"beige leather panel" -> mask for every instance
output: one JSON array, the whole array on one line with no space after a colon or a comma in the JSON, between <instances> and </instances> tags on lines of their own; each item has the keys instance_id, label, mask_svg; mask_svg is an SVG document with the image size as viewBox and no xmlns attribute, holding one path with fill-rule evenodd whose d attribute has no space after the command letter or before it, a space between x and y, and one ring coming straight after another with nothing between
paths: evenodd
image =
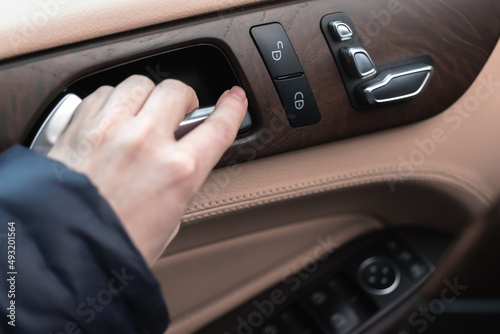
<instances>
[{"instance_id":1,"label":"beige leather panel","mask_svg":"<svg viewBox=\"0 0 500 334\"><path fill-rule=\"evenodd\" d=\"M218 11L259 2L264 0L117 0L87 0L83 1L65 0L1 0L0 5L0 13L9 13L2 16L0 23L0 60L23 54L95 38L161 23Z\"/></svg>"},{"instance_id":2,"label":"beige leather panel","mask_svg":"<svg viewBox=\"0 0 500 334\"><path fill-rule=\"evenodd\" d=\"M164 294L173 322L167 332L169 334L186 334L200 328L260 292L283 280L288 276L321 258L330 254L337 248L356 237L382 227L378 221L366 217L350 216L328 217L302 222L251 234L198 248L163 258L157 264L154 270L161 283Z\"/></svg>"},{"instance_id":3,"label":"beige leather panel","mask_svg":"<svg viewBox=\"0 0 500 334\"><path fill-rule=\"evenodd\" d=\"M233 211L297 197L372 183L386 182L396 195L400 186L409 179L440 187L445 186L451 189L458 195L464 195L486 207L500 192L500 46L497 45L491 57L477 79L467 92L450 108L434 118L408 126L269 158L215 171L189 207L183 220L185 224L196 222L211 216L223 215ZM454 84L451 77L448 84Z\"/></svg>"}]
</instances>

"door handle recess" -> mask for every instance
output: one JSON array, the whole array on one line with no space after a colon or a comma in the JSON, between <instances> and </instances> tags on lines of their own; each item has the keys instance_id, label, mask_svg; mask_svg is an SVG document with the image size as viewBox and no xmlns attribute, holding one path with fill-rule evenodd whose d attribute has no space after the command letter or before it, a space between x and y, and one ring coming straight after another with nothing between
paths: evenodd
<instances>
[{"instance_id":1,"label":"door handle recess","mask_svg":"<svg viewBox=\"0 0 500 334\"><path fill-rule=\"evenodd\" d=\"M82 101L80 97L71 93L64 96L51 112L38 131L30 145L30 149L43 155L47 155L50 150L64 133L70 124L74 114ZM199 109L187 115L186 116L175 133L175 138L179 139L195 128L206 120L214 110L214 106ZM246 132L252 127L253 122L248 110L240 127L239 133Z\"/></svg>"}]
</instances>

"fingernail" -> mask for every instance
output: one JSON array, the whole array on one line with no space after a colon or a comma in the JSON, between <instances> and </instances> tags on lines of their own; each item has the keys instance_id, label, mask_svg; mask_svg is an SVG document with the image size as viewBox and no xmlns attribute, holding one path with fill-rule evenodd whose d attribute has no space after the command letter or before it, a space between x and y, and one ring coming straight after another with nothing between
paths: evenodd
<instances>
[{"instance_id":1,"label":"fingernail","mask_svg":"<svg viewBox=\"0 0 500 334\"><path fill-rule=\"evenodd\" d=\"M234 96L240 100L243 101L247 100L246 99L246 94L244 90L240 87L239 86L235 86L230 90L230 94Z\"/></svg>"}]
</instances>

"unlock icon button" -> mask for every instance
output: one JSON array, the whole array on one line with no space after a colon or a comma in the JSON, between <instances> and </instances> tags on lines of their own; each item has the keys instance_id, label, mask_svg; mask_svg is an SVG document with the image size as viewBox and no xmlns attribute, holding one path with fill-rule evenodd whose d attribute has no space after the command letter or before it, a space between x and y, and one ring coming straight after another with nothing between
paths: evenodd
<instances>
[{"instance_id":1,"label":"unlock icon button","mask_svg":"<svg viewBox=\"0 0 500 334\"><path fill-rule=\"evenodd\" d=\"M271 76L274 80L303 73L303 70L292 45L283 27L278 23L272 23L263 25L257 26L251 28L251 35L255 42L261 56Z\"/></svg>"},{"instance_id":2,"label":"unlock icon button","mask_svg":"<svg viewBox=\"0 0 500 334\"><path fill-rule=\"evenodd\" d=\"M280 61L282 58L282 51L280 51L284 49L283 41L278 41L277 44L277 50L272 52L272 58L276 61Z\"/></svg>"}]
</instances>

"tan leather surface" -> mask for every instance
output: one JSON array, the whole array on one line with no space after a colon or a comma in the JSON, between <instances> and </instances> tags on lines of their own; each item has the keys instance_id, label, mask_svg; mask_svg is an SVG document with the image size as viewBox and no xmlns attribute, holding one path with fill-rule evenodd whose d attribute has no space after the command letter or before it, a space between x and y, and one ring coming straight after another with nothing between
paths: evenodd
<instances>
[{"instance_id":1,"label":"tan leather surface","mask_svg":"<svg viewBox=\"0 0 500 334\"><path fill-rule=\"evenodd\" d=\"M339 213L363 213L380 218L384 223L418 225L457 233L469 220L487 207L500 192L500 138L498 131L500 124L500 45L496 49L475 83L456 104L439 116L414 125L287 154L215 171L187 212L180 232L155 270L173 317L173 322L166 334L190 333L222 315L237 305L276 283L298 263L311 256L318 235L330 235L341 243L347 242L356 236L382 226L368 219L348 222ZM434 148L425 153L418 143L434 141ZM409 169L401 164L403 160L414 162Z\"/></svg>"},{"instance_id":2,"label":"tan leather surface","mask_svg":"<svg viewBox=\"0 0 500 334\"><path fill-rule=\"evenodd\" d=\"M497 45L491 57L477 79L467 92L449 109L434 118L409 126L290 153L215 171L201 190L188 210L183 220L184 224L194 223L211 216L223 215L234 211L298 197L372 183L386 182L396 196L400 187L406 182L413 180L433 186L449 188L451 196L467 196L470 201L481 203L484 209L500 192L500 81L500 46ZM451 77L449 84L454 84Z\"/></svg>"},{"instance_id":3,"label":"tan leather surface","mask_svg":"<svg viewBox=\"0 0 500 334\"><path fill-rule=\"evenodd\" d=\"M155 266L155 273L160 280L164 294L173 322L167 332L169 334L183 334L190 333L220 316L260 292L283 280L288 276L314 261L330 254L337 248L356 237L373 230L379 229L382 225L377 221L364 216L350 216L328 217L302 222L251 234L198 248L163 258ZM220 231L214 229L212 233L216 234Z\"/></svg>"},{"instance_id":4,"label":"tan leather surface","mask_svg":"<svg viewBox=\"0 0 500 334\"><path fill-rule=\"evenodd\" d=\"M467 193L462 196L452 187L440 187L438 183L423 187L422 182L403 183L393 194L386 183L364 185L257 206L228 214L208 217L191 224L183 225L179 234L155 268L155 272L162 285L163 292L173 318L173 323L167 333L189 333L218 318L235 306L279 282L283 277L277 274L276 269L288 274L292 271L285 268L299 268L289 263L290 259L302 259L310 257L312 246L318 247L318 236L324 240L340 240L339 244L347 243L361 234L383 226L388 222L403 225L415 225L455 232L467 223L485 204ZM370 212L377 220L364 216L342 215L338 212Z\"/></svg>"},{"instance_id":5,"label":"tan leather surface","mask_svg":"<svg viewBox=\"0 0 500 334\"><path fill-rule=\"evenodd\" d=\"M161 23L246 5L259 2L264 0L116 0L88 0L84 1L64 0L2 0L0 4L0 13L9 13L3 16L0 25L0 60L23 54L104 36Z\"/></svg>"}]
</instances>

